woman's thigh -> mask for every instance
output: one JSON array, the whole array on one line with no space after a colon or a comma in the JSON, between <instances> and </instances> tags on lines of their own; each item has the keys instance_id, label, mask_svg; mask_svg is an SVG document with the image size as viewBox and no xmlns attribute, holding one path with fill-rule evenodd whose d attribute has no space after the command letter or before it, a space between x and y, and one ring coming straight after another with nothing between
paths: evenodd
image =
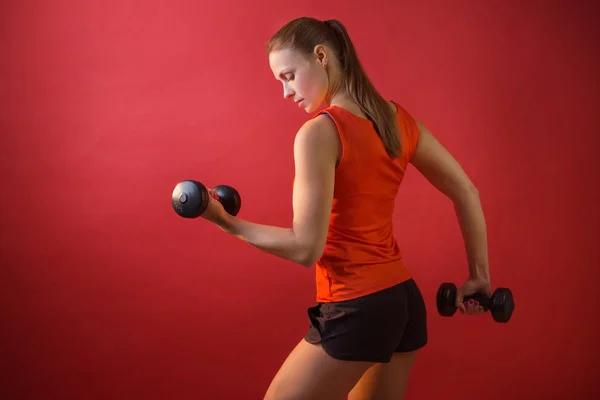
<instances>
[{"instance_id":1,"label":"woman's thigh","mask_svg":"<svg viewBox=\"0 0 600 400\"><path fill-rule=\"evenodd\" d=\"M349 394L348 400L385 400L390 399L403 400L407 387L411 370L419 350L405 353L394 353L392 360L388 363L378 364L373 366L364 374L356 385Z\"/></svg>"},{"instance_id":2,"label":"woman's thigh","mask_svg":"<svg viewBox=\"0 0 600 400\"><path fill-rule=\"evenodd\" d=\"M370 362L354 361L344 361L333 358L319 345L310 344L306 340L302 339L289 355L275 376L263 400L318 400L322 399L333 400L343 400L349 392L356 384L367 369L374 364Z\"/></svg>"}]
</instances>

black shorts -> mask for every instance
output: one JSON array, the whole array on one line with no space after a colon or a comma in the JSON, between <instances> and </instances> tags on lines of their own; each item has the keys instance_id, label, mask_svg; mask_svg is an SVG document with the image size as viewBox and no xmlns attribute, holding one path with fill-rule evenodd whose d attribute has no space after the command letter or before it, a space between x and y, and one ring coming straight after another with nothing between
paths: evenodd
<instances>
[{"instance_id":1,"label":"black shorts","mask_svg":"<svg viewBox=\"0 0 600 400\"><path fill-rule=\"evenodd\" d=\"M337 359L350 361L389 362L394 352L409 352L422 348L427 342L427 322L426 309L423 297L414 280L410 279L394 286L362 297L345 301L320 303L308 309L310 324L304 339L313 344L320 344L328 354Z\"/></svg>"}]
</instances>

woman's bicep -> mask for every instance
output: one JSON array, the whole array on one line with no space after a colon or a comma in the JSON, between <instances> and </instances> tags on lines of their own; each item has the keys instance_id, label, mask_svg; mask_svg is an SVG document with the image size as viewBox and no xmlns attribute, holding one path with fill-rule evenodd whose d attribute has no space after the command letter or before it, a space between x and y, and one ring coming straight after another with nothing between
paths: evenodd
<instances>
[{"instance_id":1,"label":"woman's bicep","mask_svg":"<svg viewBox=\"0 0 600 400\"><path fill-rule=\"evenodd\" d=\"M329 125L321 119L311 121L304 126L296 136L294 147L295 169L293 196L293 229L299 240L307 249L311 262L315 262L321 255L325 246L333 198L335 174L335 167L337 158L338 140L335 128Z\"/></svg>"}]
</instances>

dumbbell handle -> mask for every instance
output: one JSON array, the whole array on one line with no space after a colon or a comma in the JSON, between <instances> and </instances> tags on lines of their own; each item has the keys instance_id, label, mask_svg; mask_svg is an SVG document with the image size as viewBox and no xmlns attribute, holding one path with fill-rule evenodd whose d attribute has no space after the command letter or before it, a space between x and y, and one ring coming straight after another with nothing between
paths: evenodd
<instances>
[{"instance_id":1,"label":"dumbbell handle","mask_svg":"<svg viewBox=\"0 0 600 400\"><path fill-rule=\"evenodd\" d=\"M463 302L467 302L471 300L478 302L480 306L482 306L485 310L489 310L492 306L492 302L491 297L485 295L480 293L476 293L468 296L464 296L464 298Z\"/></svg>"}]
</instances>

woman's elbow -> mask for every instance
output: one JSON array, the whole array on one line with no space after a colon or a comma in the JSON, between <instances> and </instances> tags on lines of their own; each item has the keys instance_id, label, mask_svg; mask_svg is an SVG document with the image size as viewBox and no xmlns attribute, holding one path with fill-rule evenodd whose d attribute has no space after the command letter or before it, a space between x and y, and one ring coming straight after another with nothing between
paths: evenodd
<instances>
[{"instance_id":1,"label":"woman's elbow","mask_svg":"<svg viewBox=\"0 0 600 400\"><path fill-rule=\"evenodd\" d=\"M477 187L473 184L470 184L465 190L468 194L469 196L473 197L479 197L479 191Z\"/></svg>"},{"instance_id":2,"label":"woman's elbow","mask_svg":"<svg viewBox=\"0 0 600 400\"><path fill-rule=\"evenodd\" d=\"M313 266L317 261L318 260L307 259L303 259L298 261L299 262L297 263L306 268L309 268Z\"/></svg>"},{"instance_id":3,"label":"woman's elbow","mask_svg":"<svg viewBox=\"0 0 600 400\"><path fill-rule=\"evenodd\" d=\"M455 198L453 199L454 203L458 206L467 204L471 204L475 201L476 203L480 201L479 195L479 191L477 187L471 184L464 187L460 190L456 192Z\"/></svg>"},{"instance_id":4,"label":"woman's elbow","mask_svg":"<svg viewBox=\"0 0 600 400\"><path fill-rule=\"evenodd\" d=\"M300 256L297 262L301 265L308 268L313 266L318 262L322 255L324 250L324 246L316 245L311 246L307 246L304 251L302 251Z\"/></svg>"},{"instance_id":5,"label":"woman's elbow","mask_svg":"<svg viewBox=\"0 0 600 400\"><path fill-rule=\"evenodd\" d=\"M315 256L315 255L308 254L299 259L298 262L299 264L307 268L311 267L317 263L320 257Z\"/></svg>"}]
</instances>

